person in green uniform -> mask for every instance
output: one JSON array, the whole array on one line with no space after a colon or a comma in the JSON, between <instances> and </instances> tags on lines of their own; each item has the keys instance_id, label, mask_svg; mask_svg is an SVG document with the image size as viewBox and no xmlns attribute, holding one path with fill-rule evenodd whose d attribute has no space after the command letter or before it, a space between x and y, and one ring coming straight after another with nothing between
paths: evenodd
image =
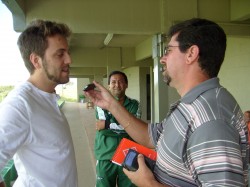
<instances>
[{"instance_id":1,"label":"person in green uniform","mask_svg":"<svg viewBox=\"0 0 250 187\"><path fill-rule=\"evenodd\" d=\"M97 107L95 108L96 114L96 128L95 145L94 149L95 157L97 161L96 166L96 187L133 187L135 186L128 178L123 172L122 167L113 163L110 161L112 157L122 138L126 138L132 140L121 125L117 121L109 111ZM108 88L112 95L132 114L138 118L141 118L141 113L140 106L138 100L132 99L125 95L125 92L128 87L128 80L126 74L120 71L114 71L109 74L108 80Z\"/></svg>"}]
</instances>

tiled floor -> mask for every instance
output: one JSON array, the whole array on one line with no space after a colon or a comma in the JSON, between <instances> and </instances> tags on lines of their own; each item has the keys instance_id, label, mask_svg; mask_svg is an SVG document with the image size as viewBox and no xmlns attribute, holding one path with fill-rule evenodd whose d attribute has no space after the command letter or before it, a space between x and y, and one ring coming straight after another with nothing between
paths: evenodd
<instances>
[{"instance_id":1,"label":"tiled floor","mask_svg":"<svg viewBox=\"0 0 250 187\"><path fill-rule=\"evenodd\" d=\"M93 150L95 134L95 116L94 109L86 109L86 103L77 103L65 102L62 108L68 120L70 127L73 141L75 149L77 166L79 187L95 187L95 160L93 154Z\"/></svg>"}]
</instances>

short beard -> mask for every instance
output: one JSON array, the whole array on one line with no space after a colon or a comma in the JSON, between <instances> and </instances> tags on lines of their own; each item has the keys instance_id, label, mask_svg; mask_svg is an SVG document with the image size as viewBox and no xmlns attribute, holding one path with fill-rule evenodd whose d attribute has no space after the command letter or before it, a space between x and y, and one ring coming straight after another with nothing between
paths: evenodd
<instances>
[{"instance_id":1,"label":"short beard","mask_svg":"<svg viewBox=\"0 0 250 187\"><path fill-rule=\"evenodd\" d=\"M47 77L48 77L48 79L56 83L57 84L64 84L69 82L69 79L65 81L62 81L57 78L53 75L49 73L48 69L48 65L46 60L43 60L42 63L43 67Z\"/></svg>"},{"instance_id":2,"label":"short beard","mask_svg":"<svg viewBox=\"0 0 250 187\"><path fill-rule=\"evenodd\" d=\"M163 75L163 80L169 87L170 85L170 81L171 83L172 79L168 74L164 74L166 75Z\"/></svg>"}]
</instances>

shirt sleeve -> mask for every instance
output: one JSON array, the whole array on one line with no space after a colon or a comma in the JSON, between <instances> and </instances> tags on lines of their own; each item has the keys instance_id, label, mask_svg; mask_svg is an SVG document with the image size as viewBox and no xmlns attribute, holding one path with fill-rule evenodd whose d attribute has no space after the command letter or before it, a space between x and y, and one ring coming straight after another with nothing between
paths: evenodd
<instances>
[{"instance_id":1,"label":"shirt sleeve","mask_svg":"<svg viewBox=\"0 0 250 187\"><path fill-rule=\"evenodd\" d=\"M209 122L211 124L205 124L197 128L192 134L189 139L187 143L187 153L185 158L185 162L191 174L197 183L202 186L245 186L242 157L241 152L240 137L238 132L236 128L232 125L226 124L220 120L217 121Z\"/></svg>"},{"instance_id":2,"label":"shirt sleeve","mask_svg":"<svg viewBox=\"0 0 250 187\"><path fill-rule=\"evenodd\" d=\"M148 130L149 136L151 141L154 146L155 148L159 139L162 134L163 130L163 124L165 124L164 121L165 123L166 119L163 119L165 120L160 123L149 124L148 126Z\"/></svg>"},{"instance_id":3,"label":"shirt sleeve","mask_svg":"<svg viewBox=\"0 0 250 187\"><path fill-rule=\"evenodd\" d=\"M16 102L12 102L6 103L0 107L0 172L5 166L5 165L13 156L18 150L27 140L29 132L30 131L29 126L28 113L24 106L25 105L18 101Z\"/></svg>"},{"instance_id":4,"label":"shirt sleeve","mask_svg":"<svg viewBox=\"0 0 250 187\"><path fill-rule=\"evenodd\" d=\"M101 108L97 106L95 109L96 119L102 120L106 120L105 111Z\"/></svg>"}]
</instances>

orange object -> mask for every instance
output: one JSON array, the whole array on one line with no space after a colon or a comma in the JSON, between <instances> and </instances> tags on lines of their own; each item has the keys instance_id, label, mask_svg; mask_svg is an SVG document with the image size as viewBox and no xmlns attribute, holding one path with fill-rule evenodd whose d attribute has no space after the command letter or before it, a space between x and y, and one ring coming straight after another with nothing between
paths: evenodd
<instances>
[{"instance_id":1,"label":"orange object","mask_svg":"<svg viewBox=\"0 0 250 187\"><path fill-rule=\"evenodd\" d=\"M153 160L156 160L157 156L157 155L156 151L153 150L143 146L137 143L125 138L123 138L117 148L111 160L114 163L121 166L127 154L129 149L133 149L147 157Z\"/></svg>"}]
</instances>

